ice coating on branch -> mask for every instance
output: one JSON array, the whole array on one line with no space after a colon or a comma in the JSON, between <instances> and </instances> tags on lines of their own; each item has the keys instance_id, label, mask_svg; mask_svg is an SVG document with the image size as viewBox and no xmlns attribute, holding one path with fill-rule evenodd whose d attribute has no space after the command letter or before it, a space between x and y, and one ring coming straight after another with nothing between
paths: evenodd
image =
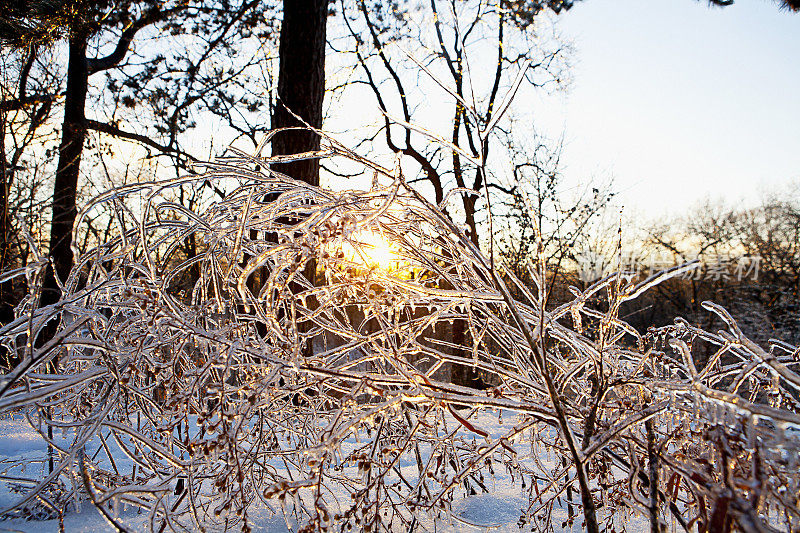
<instances>
[{"instance_id":1,"label":"ice coating on branch","mask_svg":"<svg viewBox=\"0 0 800 533\"><path fill-rule=\"evenodd\" d=\"M501 276L441 210L408 187L401 177L329 141L323 153L363 166L376 176L369 191L332 192L268 170L269 160L236 153L204 166L201 173L169 181L128 186L100 196L83 212L76 231L88 220L109 220L111 237L80 256L58 305L36 308L43 260L8 276L27 275L32 290L14 322L1 329L2 342L21 362L3 378L0 411L26 412L45 437L48 424L65 431L55 451L55 471L23 494L28 502L59 482L74 487L72 497L108 507L108 520L120 521L120 505L145 509L158 529L167 518L173 530L248 528L253 509L270 509L311 530L358 528L399 530L451 519L502 475L524 487L520 522L546 527L555 515L573 516L561 501L568 487L576 503L575 471L558 416L565 417L570 437L577 443L603 519L624 529L625 507L646 515L648 437L663 451L659 459L662 520L712 520L712 502L729 501L726 512L740 524L760 521L798 524L797 504L777 488L796 496L797 417L797 350L777 343L768 353L745 338L722 308L707 306L723 318L728 331L710 334L683 321L642 336L616 316L616 304L597 307L597 297L619 280L612 275L556 308L541 309L547 281L534 274L535 291L508 275ZM227 193L191 211L174 200L177 189L204 191L210 183ZM613 291L621 302L636 296L671 273ZM480 388L450 383L458 369L477 370L484 384ZM46 340L44 329L50 317L60 319L58 330ZM755 504L741 488L756 483L761 493ZM555 397L545 385L543 371L554 381Z\"/></svg>"}]
</instances>

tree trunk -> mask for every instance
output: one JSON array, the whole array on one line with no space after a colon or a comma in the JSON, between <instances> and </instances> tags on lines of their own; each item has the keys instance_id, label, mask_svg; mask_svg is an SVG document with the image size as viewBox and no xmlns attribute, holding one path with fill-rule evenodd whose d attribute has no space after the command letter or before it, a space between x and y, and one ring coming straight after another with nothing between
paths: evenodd
<instances>
[{"instance_id":1,"label":"tree trunk","mask_svg":"<svg viewBox=\"0 0 800 533\"><path fill-rule=\"evenodd\" d=\"M70 36L65 106L61 141L53 195L51 231L49 252L56 270L49 266L46 273L41 305L54 304L60 296L55 276L62 280L66 280L73 265L72 242L72 232L77 212L76 206L78 181L81 157L86 136L85 115L85 107L88 88L88 73L86 53L87 37L81 33Z\"/></svg>"},{"instance_id":2,"label":"tree trunk","mask_svg":"<svg viewBox=\"0 0 800 533\"><path fill-rule=\"evenodd\" d=\"M272 128L297 127L304 125L291 114L296 114L312 127L321 129L323 104L325 89L325 66L326 26L328 14L328 0L283 0L283 20L280 34L279 59L278 101L275 107L272 119ZM272 155L294 154L320 149L320 138L312 132L298 130L277 134L272 141ZM313 185L319 185L319 162L316 158L272 166L274 169Z\"/></svg>"},{"instance_id":3,"label":"tree trunk","mask_svg":"<svg viewBox=\"0 0 800 533\"><path fill-rule=\"evenodd\" d=\"M11 171L8 167L5 150L6 116L5 111L2 111L0 117L0 159L0 177L2 181L0 185L0 272L10 269L10 236L8 195ZM0 284L0 324L6 324L12 321L14 316L13 307L13 288L11 280ZM6 353L3 349L0 353Z\"/></svg>"},{"instance_id":4,"label":"tree trunk","mask_svg":"<svg viewBox=\"0 0 800 533\"><path fill-rule=\"evenodd\" d=\"M280 35L279 57L278 100L273 111L272 128L303 127L307 125L317 129L322 127L322 113L325 90L325 68L326 30L329 0L283 0L283 17ZM288 155L318 150L320 146L320 137L312 131L298 130L279 133L272 139L272 155ZM319 159L309 159L272 165L273 169L315 186L319 186ZM303 270L303 274L312 284L316 284L316 262L310 259ZM309 339L303 348L304 355L310 355L313 351L313 342ZM312 326L305 322L298 325L300 332L305 334ZM310 306L316 305L312 298L306 302ZM262 272L261 279L267 275Z\"/></svg>"},{"instance_id":5,"label":"tree trunk","mask_svg":"<svg viewBox=\"0 0 800 533\"><path fill-rule=\"evenodd\" d=\"M475 369L467 366L454 365L451 375L451 383L462 386L483 389L487 387ZM463 348L454 349L454 355L468 358L472 357L471 351L467 350L465 345L471 342L467 321L460 319L455 319L452 325L452 343ZM476 197L472 195L463 195L463 202L466 224L469 230L469 237L476 248L480 248L478 231L475 216Z\"/></svg>"},{"instance_id":6,"label":"tree trunk","mask_svg":"<svg viewBox=\"0 0 800 533\"><path fill-rule=\"evenodd\" d=\"M463 195L463 203L465 215L465 221L470 233L469 237L473 244L478 248L480 248L479 238L475 216L475 208L477 200L476 196L472 195ZM489 238L491 239L494 237L490 235Z\"/></svg>"}]
</instances>

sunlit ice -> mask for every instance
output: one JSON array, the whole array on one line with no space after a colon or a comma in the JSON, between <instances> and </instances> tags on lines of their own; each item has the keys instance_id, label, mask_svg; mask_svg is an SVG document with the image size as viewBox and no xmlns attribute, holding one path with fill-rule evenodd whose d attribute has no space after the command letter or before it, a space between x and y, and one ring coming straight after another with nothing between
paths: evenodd
<instances>
[{"instance_id":1,"label":"sunlit ice","mask_svg":"<svg viewBox=\"0 0 800 533\"><path fill-rule=\"evenodd\" d=\"M399 247L388 239L384 232L377 229L369 229L365 228L356 231L347 238L337 242L336 247L344 254L344 259L365 268L377 268L385 271L389 271L398 267L401 261Z\"/></svg>"}]
</instances>

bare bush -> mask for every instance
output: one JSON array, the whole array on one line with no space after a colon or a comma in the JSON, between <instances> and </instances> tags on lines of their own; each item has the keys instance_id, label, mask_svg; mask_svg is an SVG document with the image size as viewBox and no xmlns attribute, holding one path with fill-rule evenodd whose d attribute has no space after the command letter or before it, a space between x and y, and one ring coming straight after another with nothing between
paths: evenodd
<instances>
[{"instance_id":1,"label":"bare bush","mask_svg":"<svg viewBox=\"0 0 800 533\"><path fill-rule=\"evenodd\" d=\"M550 529L575 524L596 531L605 526L625 531L628 514L648 517L655 532L668 523L711 531L735 527L753 531L799 526L796 429L797 349L777 342L766 352L748 340L720 307L707 306L727 321L729 331L711 334L682 322L642 335L616 317L620 305L691 266L670 270L636 285L625 285L618 275L603 279L554 310L547 311L544 264L530 268L531 288L496 268L450 219L406 184L401 173L366 161L328 138L320 153L268 158L235 153L205 167L199 175L122 187L97 198L81 216L115 221L117 236L80 256L57 304L38 307L44 259L8 275L27 275L32 292L17 309L17 319L0 330L3 344L22 361L2 378L0 413L24 412L53 449L53 466L14 507L18 509L62 486L59 502L89 500L121 531L127 527L119 506L134 506L147 513L151 530L250 529L254 509L284 514L288 526L313 530L413 530L454 518L452 502L483 491L495 469L511 472L528 493L528 505L520 509L520 525ZM303 157L329 157L362 165L376 174L371 191L331 192L268 170L268 164ZM169 200L173 187L201 187L210 182L233 192L203 211L193 212ZM451 384L438 373L445 363L478 369L496 385L484 391ZM468 343L453 350L452 341L436 334L456 319L468 325ZM190 234L199 242L198 255L179 262L173 259ZM702 342L717 348L704 367L696 368L692 351ZM189 292L172 282L192 267L201 275ZM510 422L490 429L484 423L489 412ZM310 261L317 262L316 280L303 275ZM44 336L49 321L60 324L52 338ZM604 312L593 305L602 296Z\"/></svg>"}]
</instances>

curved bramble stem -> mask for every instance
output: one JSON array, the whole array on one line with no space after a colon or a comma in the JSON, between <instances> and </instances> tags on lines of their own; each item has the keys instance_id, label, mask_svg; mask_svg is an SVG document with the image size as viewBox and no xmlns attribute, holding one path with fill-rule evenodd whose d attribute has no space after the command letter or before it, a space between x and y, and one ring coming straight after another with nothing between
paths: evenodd
<instances>
[{"instance_id":1,"label":"curved bramble stem","mask_svg":"<svg viewBox=\"0 0 800 533\"><path fill-rule=\"evenodd\" d=\"M203 163L203 173L168 181L132 185L101 195L88 205L80 220L103 219L115 225L110 237L79 257L59 303L41 309L34 305L42 263L0 277L28 276L31 293L14 321L0 329L0 342L21 361L1 381L0 413L24 413L54 451L54 472L35 481L6 513L16 512L42 497L63 513L74 498L88 497L107 512L113 502L142 509L155 529L189 530L240 527L272 513L310 530L329 531L369 524L386 531L441 524L492 482L524 481L528 501L520 519L538 528L554 527L560 499L580 489L583 525L589 531L619 523L628 503L655 522L671 517L677 524L712 523L714 505L740 526L779 508L786 525L800 521L800 513L784 491L797 491L795 435L799 426L795 348L781 343L768 352L751 342L724 309L706 306L723 318L728 331L710 333L684 322L640 334L618 316L619 305L678 272L674 270L630 286L613 275L549 308L546 264L532 266L530 288L495 264L440 209L408 185L398 171L369 162L320 132L325 143L321 152L297 156L341 159L379 174L373 189L336 192L311 186L265 168L267 158L232 152L215 162ZM449 382L453 367L475 369L487 386L478 389ZM192 211L175 201L178 186L208 194ZM60 321L56 334L39 347L33 340L52 319ZM383 245L392 255L390 268L369 259ZM136 529L129 515L108 514L120 527ZM713 356L700 362L695 358L699 344L711 345ZM464 323L467 334L454 341L452 322ZM724 480L713 472L723 457L729 463ZM316 283L306 278L308 263L317 264ZM739 488L759 486L756 500ZM91 474L88 484L73 484L79 474ZM608 294L605 308L593 308L602 294ZM49 361L59 356L58 375Z\"/></svg>"}]
</instances>

